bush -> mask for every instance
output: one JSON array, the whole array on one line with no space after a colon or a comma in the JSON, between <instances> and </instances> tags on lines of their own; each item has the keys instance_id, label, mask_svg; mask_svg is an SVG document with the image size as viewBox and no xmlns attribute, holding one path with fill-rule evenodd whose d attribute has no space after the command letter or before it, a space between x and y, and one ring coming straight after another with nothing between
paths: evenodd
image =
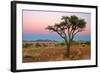
<instances>
[{"instance_id":1,"label":"bush","mask_svg":"<svg viewBox=\"0 0 100 73\"><path fill-rule=\"evenodd\" d=\"M44 43L43 46L45 47L49 46L48 45Z\"/></svg>"},{"instance_id":2,"label":"bush","mask_svg":"<svg viewBox=\"0 0 100 73\"><path fill-rule=\"evenodd\" d=\"M66 44L63 42L59 44L62 46L64 46Z\"/></svg>"},{"instance_id":3,"label":"bush","mask_svg":"<svg viewBox=\"0 0 100 73\"><path fill-rule=\"evenodd\" d=\"M85 44L90 45L90 42L88 41L86 42L85 43Z\"/></svg>"},{"instance_id":4,"label":"bush","mask_svg":"<svg viewBox=\"0 0 100 73\"><path fill-rule=\"evenodd\" d=\"M55 46L59 46L61 44L57 43L56 42Z\"/></svg>"},{"instance_id":5,"label":"bush","mask_svg":"<svg viewBox=\"0 0 100 73\"><path fill-rule=\"evenodd\" d=\"M41 47L41 44L37 43L34 45L37 47Z\"/></svg>"},{"instance_id":6,"label":"bush","mask_svg":"<svg viewBox=\"0 0 100 73\"><path fill-rule=\"evenodd\" d=\"M24 45L23 43L23 48L27 48L32 46L34 44L30 43L25 43Z\"/></svg>"}]
</instances>

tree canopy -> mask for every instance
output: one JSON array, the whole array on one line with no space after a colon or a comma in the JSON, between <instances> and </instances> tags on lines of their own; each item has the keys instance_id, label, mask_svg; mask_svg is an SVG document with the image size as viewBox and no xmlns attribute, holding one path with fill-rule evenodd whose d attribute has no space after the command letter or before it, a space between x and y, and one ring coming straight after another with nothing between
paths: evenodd
<instances>
[{"instance_id":1,"label":"tree canopy","mask_svg":"<svg viewBox=\"0 0 100 73\"><path fill-rule=\"evenodd\" d=\"M57 23L53 26L47 25L49 26L45 29L51 30L50 31L58 33L64 40L66 37L66 40L70 40L68 39L73 40L74 36L79 32L82 32L86 26L86 23L84 19L80 19L76 16L74 15L72 16L64 16L61 18L62 22L58 23Z\"/></svg>"}]
</instances>

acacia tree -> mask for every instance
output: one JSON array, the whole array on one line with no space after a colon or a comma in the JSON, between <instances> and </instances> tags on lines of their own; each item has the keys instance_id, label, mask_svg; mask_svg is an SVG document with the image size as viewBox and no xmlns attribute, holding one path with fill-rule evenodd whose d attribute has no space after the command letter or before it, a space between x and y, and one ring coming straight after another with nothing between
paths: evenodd
<instances>
[{"instance_id":1,"label":"acacia tree","mask_svg":"<svg viewBox=\"0 0 100 73\"><path fill-rule=\"evenodd\" d=\"M56 23L56 24L52 26L48 25L48 27L46 27L46 29L51 31L54 32L55 32L61 36L65 42L67 49L66 47L66 51L65 56L68 57L70 56L70 49L71 43L73 40L76 34L83 31L86 26L86 24L85 20L78 17L74 15L70 16L62 16L61 20L63 21L59 23Z\"/></svg>"}]
</instances>

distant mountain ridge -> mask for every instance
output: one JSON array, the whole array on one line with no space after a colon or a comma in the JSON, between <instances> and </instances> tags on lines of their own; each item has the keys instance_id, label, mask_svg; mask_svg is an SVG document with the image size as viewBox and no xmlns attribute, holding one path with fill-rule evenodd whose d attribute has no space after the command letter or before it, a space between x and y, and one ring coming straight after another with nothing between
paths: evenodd
<instances>
[{"instance_id":1,"label":"distant mountain ridge","mask_svg":"<svg viewBox=\"0 0 100 73\"><path fill-rule=\"evenodd\" d=\"M58 42L54 40L42 39L38 39L40 40L29 40L31 41L27 40L22 40L25 42Z\"/></svg>"}]
</instances>

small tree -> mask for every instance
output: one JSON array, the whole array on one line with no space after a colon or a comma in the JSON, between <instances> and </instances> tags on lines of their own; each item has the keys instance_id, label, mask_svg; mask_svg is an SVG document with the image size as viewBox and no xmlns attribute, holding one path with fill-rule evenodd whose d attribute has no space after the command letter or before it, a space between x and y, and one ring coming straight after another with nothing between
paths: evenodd
<instances>
[{"instance_id":1,"label":"small tree","mask_svg":"<svg viewBox=\"0 0 100 73\"><path fill-rule=\"evenodd\" d=\"M74 15L70 16L64 16L61 18L62 22L61 21L58 25L58 23L53 26L51 26L49 25L46 29L51 31L54 32L55 32L61 36L64 40L67 48L66 53L66 57L69 57L70 53L70 47L71 43L73 40L76 34L83 31L83 27L84 29L86 25L86 23L84 19L81 19Z\"/></svg>"}]
</instances>

